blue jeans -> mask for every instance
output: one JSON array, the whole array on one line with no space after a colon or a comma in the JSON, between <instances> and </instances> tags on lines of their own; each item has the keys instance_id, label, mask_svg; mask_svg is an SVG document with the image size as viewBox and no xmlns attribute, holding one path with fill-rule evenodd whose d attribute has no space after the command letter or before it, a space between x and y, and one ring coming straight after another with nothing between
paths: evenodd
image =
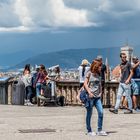
<instances>
[{"instance_id":1,"label":"blue jeans","mask_svg":"<svg viewBox=\"0 0 140 140\"><path fill-rule=\"evenodd\" d=\"M32 87L30 86L28 86L25 88L26 92L25 99L30 101L31 103L32 99L32 96L33 92L32 91Z\"/></svg>"},{"instance_id":2,"label":"blue jeans","mask_svg":"<svg viewBox=\"0 0 140 140\"><path fill-rule=\"evenodd\" d=\"M121 96L122 97L124 92L125 92L125 96L128 102L128 106L131 111L132 109L132 100L130 94L131 96L131 85L130 84L126 85L125 83L120 83L119 86L118 90L116 103L115 108L116 109L118 109L120 105L121 100Z\"/></svg>"},{"instance_id":3,"label":"blue jeans","mask_svg":"<svg viewBox=\"0 0 140 140\"><path fill-rule=\"evenodd\" d=\"M37 98L40 94L41 92L41 83L36 83L36 92L37 96L36 94Z\"/></svg>"},{"instance_id":4,"label":"blue jeans","mask_svg":"<svg viewBox=\"0 0 140 140\"><path fill-rule=\"evenodd\" d=\"M87 112L86 119L86 127L88 132L92 132L91 125L91 119L93 107L95 105L96 108L98 113L98 131L101 131L102 130L103 118L103 109L102 105L101 100L100 98L93 98L89 100L90 106L86 108Z\"/></svg>"}]
</instances>

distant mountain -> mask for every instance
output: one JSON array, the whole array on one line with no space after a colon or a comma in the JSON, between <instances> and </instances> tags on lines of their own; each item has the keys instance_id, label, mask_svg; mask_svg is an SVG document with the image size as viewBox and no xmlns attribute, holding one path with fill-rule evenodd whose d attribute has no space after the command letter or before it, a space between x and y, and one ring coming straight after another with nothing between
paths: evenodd
<instances>
[{"instance_id":1,"label":"distant mountain","mask_svg":"<svg viewBox=\"0 0 140 140\"><path fill-rule=\"evenodd\" d=\"M37 53L27 50L22 50L24 51L20 51L11 53L0 54L0 67L1 65L3 69L4 68L11 66L9 67L14 66L18 63L20 63L26 59L33 56L37 54Z\"/></svg>"},{"instance_id":2,"label":"distant mountain","mask_svg":"<svg viewBox=\"0 0 140 140\"><path fill-rule=\"evenodd\" d=\"M115 47L113 48L97 48L79 49L72 49L55 52L39 54L39 55L32 57L31 57L20 63L14 66L13 68L19 68L24 67L25 64L29 64L33 65L38 64L43 64L48 67L59 64L61 68L77 68L81 63L82 59L87 59L91 62L93 59L97 57L97 55L102 55L105 61L106 58L108 58L109 63L111 66L115 66L115 65L119 64L120 60L119 57L120 49L119 47Z\"/></svg>"}]
</instances>

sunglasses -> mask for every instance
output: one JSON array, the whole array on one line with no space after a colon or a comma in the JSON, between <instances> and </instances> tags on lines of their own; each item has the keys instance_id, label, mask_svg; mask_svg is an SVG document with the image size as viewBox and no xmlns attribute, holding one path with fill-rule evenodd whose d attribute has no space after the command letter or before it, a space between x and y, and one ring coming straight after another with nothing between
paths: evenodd
<instances>
[{"instance_id":1,"label":"sunglasses","mask_svg":"<svg viewBox=\"0 0 140 140\"><path fill-rule=\"evenodd\" d=\"M125 56L123 57L121 58L128 58Z\"/></svg>"}]
</instances>

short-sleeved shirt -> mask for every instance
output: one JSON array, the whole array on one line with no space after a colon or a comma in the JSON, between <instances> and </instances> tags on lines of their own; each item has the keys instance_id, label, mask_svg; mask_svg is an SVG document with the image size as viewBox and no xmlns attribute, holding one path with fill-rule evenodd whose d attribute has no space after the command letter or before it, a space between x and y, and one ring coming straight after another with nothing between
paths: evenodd
<instances>
[{"instance_id":1,"label":"short-sleeved shirt","mask_svg":"<svg viewBox=\"0 0 140 140\"><path fill-rule=\"evenodd\" d=\"M101 77L99 75L95 75L89 71L87 74L87 76L86 76L89 80L88 86L93 94L95 98L97 98L101 96L101 91L100 93L101 86L100 88L101 84Z\"/></svg>"},{"instance_id":2,"label":"short-sleeved shirt","mask_svg":"<svg viewBox=\"0 0 140 140\"><path fill-rule=\"evenodd\" d=\"M80 83L84 83L84 82L86 75L90 68L91 67L87 66L85 68L84 76L82 76L82 74L83 66L79 66L78 71L79 69L79 79Z\"/></svg>"},{"instance_id":3,"label":"short-sleeved shirt","mask_svg":"<svg viewBox=\"0 0 140 140\"><path fill-rule=\"evenodd\" d=\"M125 82L128 78L129 77L131 68L132 68L130 63L127 61L125 63L121 63L120 65L121 71L121 77L120 81L121 83L125 83Z\"/></svg>"},{"instance_id":4,"label":"short-sleeved shirt","mask_svg":"<svg viewBox=\"0 0 140 140\"><path fill-rule=\"evenodd\" d=\"M140 65L139 65L134 69L134 73L132 78L135 79L140 78Z\"/></svg>"},{"instance_id":5,"label":"short-sleeved shirt","mask_svg":"<svg viewBox=\"0 0 140 140\"><path fill-rule=\"evenodd\" d=\"M24 82L25 86L26 87L31 86L32 82L31 84L31 78L32 78L31 74L26 74L22 76L22 81Z\"/></svg>"},{"instance_id":6,"label":"short-sleeved shirt","mask_svg":"<svg viewBox=\"0 0 140 140\"><path fill-rule=\"evenodd\" d=\"M105 81L105 78L106 66L105 64L102 64L101 69L101 80L104 81Z\"/></svg>"},{"instance_id":7,"label":"short-sleeved shirt","mask_svg":"<svg viewBox=\"0 0 140 140\"><path fill-rule=\"evenodd\" d=\"M45 83L46 81L45 77L48 76L42 72L38 72L37 75L37 83Z\"/></svg>"}]
</instances>

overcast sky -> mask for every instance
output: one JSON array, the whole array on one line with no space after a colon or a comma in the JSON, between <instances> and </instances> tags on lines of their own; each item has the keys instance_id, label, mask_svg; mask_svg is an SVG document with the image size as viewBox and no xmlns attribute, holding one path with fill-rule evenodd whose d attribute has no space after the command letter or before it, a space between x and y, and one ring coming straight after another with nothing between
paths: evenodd
<instances>
[{"instance_id":1,"label":"overcast sky","mask_svg":"<svg viewBox=\"0 0 140 140\"><path fill-rule=\"evenodd\" d=\"M127 39L132 46L140 45L139 41L140 31L139 24L140 26L140 0L103 0L0 0L0 45L1 53L18 51L27 49L40 51L45 50L50 51L54 51L72 48L113 47L118 47L125 44Z\"/></svg>"}]
</instances>

